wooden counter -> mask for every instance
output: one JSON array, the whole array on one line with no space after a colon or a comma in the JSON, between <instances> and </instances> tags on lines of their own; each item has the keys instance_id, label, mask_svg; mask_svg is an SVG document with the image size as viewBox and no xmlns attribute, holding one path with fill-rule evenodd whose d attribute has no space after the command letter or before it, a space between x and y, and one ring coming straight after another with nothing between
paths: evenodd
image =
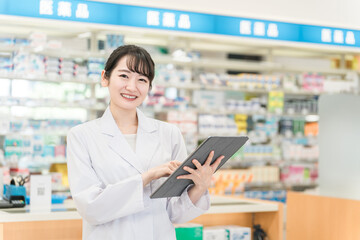
<instances>
[{"instance_id":1,"label":"wooden counter","mask_svg":"<svg viewBox=\"0 0 360 240\"><path fill-rule=\"evenodd\" d=\"M82 239L82 221L80 216L77 212L73 201L68 200L63 204L58 204L52 205L51 212L37 211L30 211L29 205L24 208L1 209L0 214L0 240L53 240L78 240Z\"/></svg>"},{"instance_id":2,"label":"wooden counter","mask_svg":"<svg viewBox=\"0 0 360 240\"><path fill-rule=\"evenodd\" d=\"M349 240L360 239L360 201L313 195L301 193L289 192L287 196L287 224L286 231L287 233L286 240Z\"/></svg>"},{"instance_id":3,"label":"wooden counter","mask_svg":"<svg viewBox=\"0 0 360 240\"><path fill-rule=\"evenodd\" d=\"M238 225L252 228L253 224L260 224L263 229L267 233L270 240L283 240L283 205L282 203L250 199L246 199L239 197L218 197L221 202L225 202L224 198L232 199L233 202L245 203L242 207L244 207L243 211L237 211L237 206L226 205L224 204L221 211L215 211L217 198L212 199L212 205L208 212L191 221L192 222L202 224L205 226L230 225ZM226 207L230 207L228 212ZM246 206L246 202L250 204ZM251 207L251 203L255 204Z\"/></svg>"},{"instance_id":4,"label":"wooden counter","mask_svg":"<svg viewBox=\"0 0 360 240\"><path fill-rule=\"evenodd\" d=\"M0 211L0 240L58 240L81 240L82 232L82 221L80 215L78 214L72 201L68 201L63 205L53 205L52 212L30 212L28 206L24 209L13 209ZM282 240L283 230L282 231L283 217L283 207L281 203L262 201L231 197L221 197L211 196L211 207L207 213L193 220L192 222L200 223L205 226L224 225L239 225L252 227L253 223L260 224L269 235L270 240Z\"/></svg>"}]
</instances>

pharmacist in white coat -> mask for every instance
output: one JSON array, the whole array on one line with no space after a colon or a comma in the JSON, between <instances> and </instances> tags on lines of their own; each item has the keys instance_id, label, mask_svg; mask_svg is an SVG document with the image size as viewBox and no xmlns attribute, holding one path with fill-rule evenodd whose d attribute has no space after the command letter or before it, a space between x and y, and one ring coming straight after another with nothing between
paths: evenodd
<instances>
[{"instance_id":1,"label":"pharmacist in white coat","mask_svg":"<svg viewBox=\"0 0 360 240\"><path fill-rule=\"evenodd\" d=\"M197 169L185 168L189 173L178 178L190 179L195 183L185 190L180 197L157 199L149 199L152 193L181 163L187 156L183 137L177 127L167 123L148 118L137 108L144 100L151 88L151 84L154 77L154 64L149 54L142 48L131 45L126 45L118 48L111 54L102 73L101 85L109 88L110 104L101 118L79 125L71 129L68 135L67 142L68 174L71 192L78 211L83 219L83 239L90 240L110 240L114 239L133 240L176 240L173 224L186 222L204 213L210 206L208 190L212 175L222 159L220 156L214 163L209 165L215 153L211 152L205 164L201 165L197 160L192 160Z\"/></svg>"}]
</instances>

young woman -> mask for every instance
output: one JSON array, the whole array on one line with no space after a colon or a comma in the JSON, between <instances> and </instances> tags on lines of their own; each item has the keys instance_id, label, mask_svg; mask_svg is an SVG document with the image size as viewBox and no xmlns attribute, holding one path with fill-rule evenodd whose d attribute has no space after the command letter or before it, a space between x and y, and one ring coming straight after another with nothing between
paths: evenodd
<instances>
[{"instance_id":1,"label":"young woman","mask_svg":"<svg viewBox=\"0 0 360 240\"><path fill-rule=\"evenodd\" d=\"M118 48L111 54L102 73L101 85L108 88L110 96L110 104L101 118L76 126L69 131L67 140L68 174L72 196L79 212L83 219L83 239L90 240L109 239L140 240L144 239L163 240L176 240L173 224L186 222L204 213L210 206L208 190L212 175L223 157L220 157L210 166L214 153L210 153L205 164L201 165L196 159L192 160L197 169L185 168L190 174L178 177L181 179L191 179L195 184L186 189L180 197L157 199L150 199L150 195L165 181L164 177L169 176L181 163L187 156L184 142L180 130L173 125L146 117L137 107L141 105L151 88L154 75L154 64L148 52L140 47L132 45L126 45Z\"/></svg>"}]
</instances>

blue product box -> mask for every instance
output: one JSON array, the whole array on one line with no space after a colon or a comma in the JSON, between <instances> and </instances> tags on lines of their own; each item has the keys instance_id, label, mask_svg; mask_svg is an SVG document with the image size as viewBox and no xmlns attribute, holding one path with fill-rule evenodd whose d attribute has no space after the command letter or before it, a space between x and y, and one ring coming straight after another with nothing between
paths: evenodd
<instances>
[{"instance_id":1,"label":"blue product box","mask_svg":"<svg viewBox=\"0 0 360 240\"><path fill-rule=\"evenodd\" d=\"M43 147L43 151L42 156L45 157L49 156L51 157L55 157L55 148L54 146L46 145Z\"/></svg>"},{"instance_id":2,"label":"blue product box","mask_svg":"<svg viewBox=\"0 0 360 240\"><path fill-rule=\"evenodd\" d=\"M18 186L5 184L4 187L4 198L9 199L10 199L11 196L23 196L25 200L26 196L26 188L23 186Z\"/></svg>"}]
</instances>

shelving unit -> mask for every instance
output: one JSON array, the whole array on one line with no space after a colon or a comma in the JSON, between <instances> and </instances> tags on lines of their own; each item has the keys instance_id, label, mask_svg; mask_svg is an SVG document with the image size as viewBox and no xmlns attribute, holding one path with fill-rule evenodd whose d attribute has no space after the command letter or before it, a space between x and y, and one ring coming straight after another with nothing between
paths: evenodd
<instances>
[{"instance_id":1,"label":"shelving unit","mask_svg":"<svg viewBox=\"0 0 360 240\"><path fill-rule=\"evenodd\" d=\"M19 104L15 103L7 104L7 103L0 105L2 106L11 107L18 106L34 108L38 107L42 107L61 108L80 108L88 110L93 110L98 111L103 110L107 107L105 105L103 106L88 106L80 104L72 103L56 102L52 102L47 104L40 102L41 103L36 103L40 101L37 99L27 99L15 98L11 98L11 101L16 101L20 102ZM29 103L24 103L24 102L28 102Z\"/></svg>"},{"instance_id":2,"label":"shelving unit","mask_svg":"<svg viewBox=\"0 0 360 240\"><path fill-rule=\"evenodd\" d=\"M311 92L302 90L296 91L292 91L281 89L272 89L268 90L264 89L253 89L236 87L222 86L214 85L216 86L207 86L202 84L196 83L191 83L181 84L177 83L161 82L154 82L155 86L156 85L167 87L174 87L179 89L196 90L205 90L226 91L233 91L249 93L260 94L268 94L270 90L271 91L280 91L284 92L285 95L289 95L310 96L317 96L321 94L322 93L316 92Z\"/></svg>"},{"instance_id":3,"label":"shelving unit","mask_svg":"<svg viewBox=\"0 0 360 240\"><path fill-rule=\"evenodd\" d=\"M15 75L17 74L0 74L0 79L12 79L10 80L17 79L31 81L41 82L58 83L56 84L67 83L75 83L82 84L95 85L100 83L93 81L89 79L81 80L83 79L71 78L52 77L42 76L36 76L28 77L30 76L25 76L21 74Z\"/></svg>"},{"instance_id":4,"label":"shelving unit","mask_svg":"<svg viewBox=\"0 0 360 240\"><path fill-rule=\"evenodd\" d=\"M196 73L200 72L225 73L229 70L240 72L257 72L271 75L280 74L288 74L293 75L310 72L320 74L324 76L334 76L347 82L347 75L351 74L359 76L360 70L349 70L344 68L346 56L354 55L359 53L345 47L335 49L330 46L320 46L271 41L264 41L235 37L203 34L178 33L174 31L166 31L151 29L140 29L107 25L64 22L60 25L56 22L49 21L45 22L35 21L27 24L25 28L42 32L48 35L49 40L59 40L63 42L63 47L56 49L50 49L45 47L13 46L0 45L0 52L10 55L15 51L22 51L46 56L85 60L89 58L99 58L106 59L110 52L108 50L98 49L98 42L106 40L106 34L119 34L124 36L124 44L140 44L148 48L157 66L163 65L170 65L174 68L184 69ZM99 79L66 77L60 77L21 75L0 73L0 79L20 79L29 81L59 84L65 83L84 84L90 88L91 95L88 99L91 104L55 102L30 106L26 104L5 104L0 100L0 107L15 107L20 106L33 107L81 108L88 110L88 120L98 117L106 107L106 102L96 97L95 88L99 83ZM270 90L282 92L286 98L318 98L323 93L300 90L294 91L281 87L277 89L255 88L249 88L234 86L202 85L198 76L194 73L190 83L184 83L171 79L167 82L155 79L154 86L172 87L191 97L194 91L232 92L267 97ZM318 120L318 113L293 114L285 113L277 114L266 111L255 112L230 110L225 108L207 109L189 103L188 106L175 108L166 107L144 108L147 112L154 114L176 111L180 112L193 111L198 115L209 114L233 115L238 114L243 114L250 117L257 116L296 119L305 119L311 114ZM4 21L4 25L9 25L11 29L0 26L0 33L24 37L24 20L15 19L11 21ZM277 61L276 57L289 57L293 59L320 59L328 62L328 66L321 66L309 65L305 66ZM168 49L169 53L180 48L186 53L197 52L200 57L176 59L171 54L160 54L159 47ZM261 56L261 61L257 62L227 59L225 53L230 53ZM278 164L271 159L245 159L244 163L264 162L264 164ZM316 159L310 160L285 160L281 159L283 163L304 163L317 164ZM340 59L342 69L331 69L330 62L332 58ZM64 136L64 133L35 131L32 134L47 134ZM7 132L6 135L27 135L23 132ZM194 138L202 139L208 136L198 132ZM13 99L14 101L25 102L31 99ZM87 38L78 38L86 32ZM61 28L60 32L55 30Z\"/></svg>"},{"instance_id":5,"label":"shelving unit","mask_svg":"<svg viewBox=\"0 0 360 240\"><path fill-rule=\"evenodd\" d=\"M358 74L360 73L360 71L349 70L341 69L330 69L308 68L287 66L283 64L278 63L269 61L253 62L249 61L239 60L207 59L197 59L190 61L186 61L176 60L169 56L155 56L154 61L158 64L173 64L178 66L195 68L216 69L223 69L239 71L243 71L276 72L302 73L307 72L314 72L321 73L327 75L345 75L354 72Z\"/></svg>"},{"instance_id":6,"label":"shelving unit","mask_svg":"<svg viewBox=\"0 0 360 240\"><path fill-rule=\"evenodd\" d=\"M13 209L0 211L0 226L3 230L0 234L4 239L10 238L16 240L25 238L30 240L35 239L40 240L53 238L64 239L68 238L75 239L81 239L82 218L77 212L74 204L72 200L68 200L58 206L52 205L52 211L29 211L28 205L24 210L20 210ZM253 223L261 224L268 234L273 239L282 239L283 233L282 229L283 219L283 205L280 203L276 203L265 201L259 201L234 197L212 196L212 203L209 212L193 220L192 222L203 224L205 226L209 226L229 224L241 224L244 226L252 227ZM43 231L44 227L50 231Z\"/></svg>"}]
</instances>

